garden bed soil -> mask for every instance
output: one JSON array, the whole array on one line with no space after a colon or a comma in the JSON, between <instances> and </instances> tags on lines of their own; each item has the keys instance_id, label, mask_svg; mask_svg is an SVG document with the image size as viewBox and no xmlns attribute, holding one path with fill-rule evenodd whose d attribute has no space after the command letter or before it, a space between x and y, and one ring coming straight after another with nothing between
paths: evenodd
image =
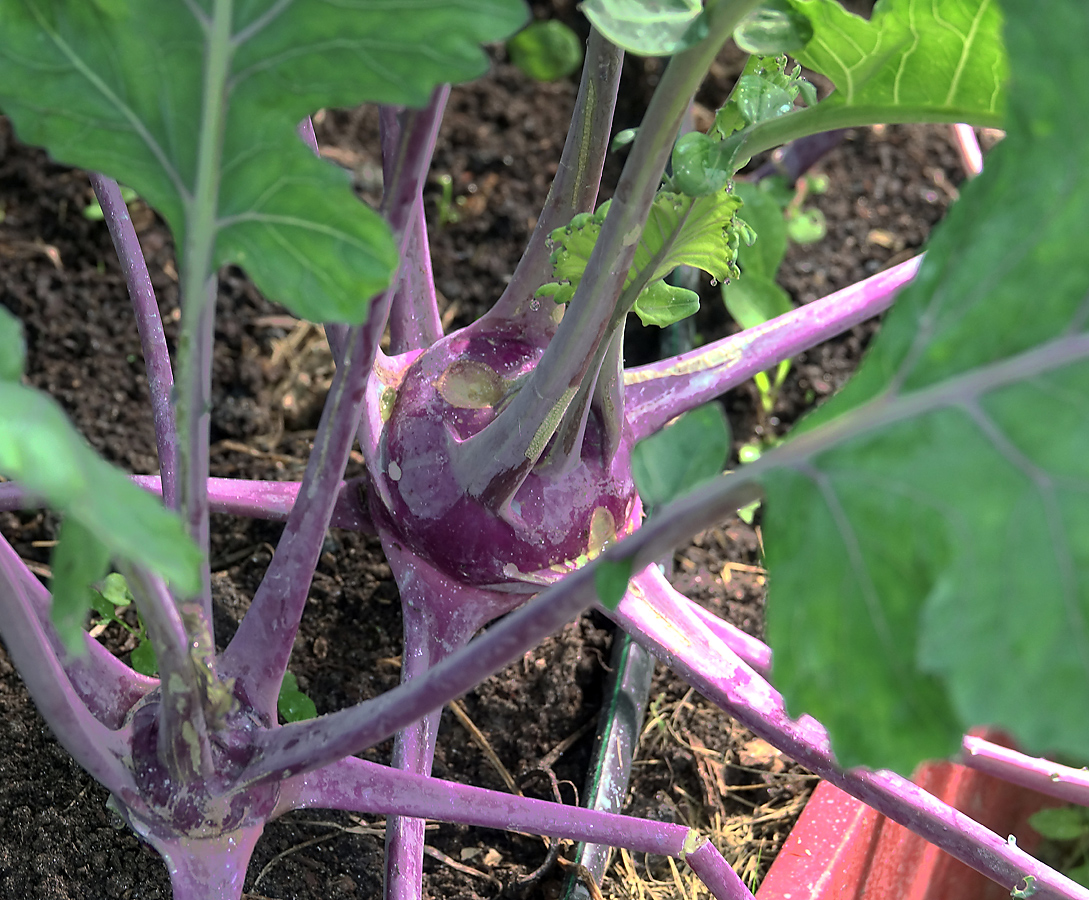
<instances>
[{"instance_id":1,"label":"garden bed soil","mask_svg":"<svg viewBox=\"0 0 1089 900\"><path fill-rule=\"evenodd\" d=\"M29 351L28 382L55 396L98 452L127 471L150 474L158 467L141 351L118 265L105 226L84 216L93 198L86 178L19 144L5 121L0 124L0 301L24 321ZM575 94L573 83L538 84L500 63L489 78L453 90L426 194L434 263L447 328L468 323L499 295L533 226L558 159ZM106 807L106 793L57 746L0 648L0 900L150 900L170 897L166 868ZM803 806L813 779L658 666L627 812L691 825L711 834L752 885L757 884ZM806 303L915 253L954 195L962 173L946 128L891 127L853 131L821 164L831 190L812 199L828 219L828 235L819 243L790 249L780 279L797 301ZM216 332L211 467L214 476L300 479L332 364L319 332L263 299L236 269L223 272ZM612 636L606 620L586 614L461 700L465 712L515 779L547 761L569 803L585 777ZM398 683L401 632L397 591L375 538L334 530L327 539L290 667L323 714L374 696ZM380 896L383 842L379 818L315 811L289 814L266 828L245 881L247 898L375 898ZM520 881L546 858L540 838L441 824L429 827L424 891L429 898L556 897L563 875L555 866L530 885ZM753 634L762 635L763 583L758 530L734 518L699 536L675 555L676 585L684 593ZM780 435L800 414L843 384L874 328L868 324L799 358L770 417L759 414L756 390L746 384L725 398L735 446ZM215 516L211 552L218 643L228 641L275 548L281 525ZM364 110L326 113L317 123L324 154L353 173L360 194L373 198L378 188L375 115ZM435 775L504 791L504 782L462 723L446 709L439 737ZM139 200L132 207L171 342L177 333L177 279L169 234ZM664 863L618 854L604 886L605 897L670 896L691 876ZM46 573L57 519L47 512L0 513L0 530L37 572ZM635 124L658 63L628 63L638 80L623 96L617 128ZM698 336L709 341L735 330L710 284L704 282ZM701 100L708 107L723 96L731 62L725 57ZM439 224L442 175L450 177L454 220ZM121 655L133 648L115 625L101 636ZM524 781L527 794L552 797L545 778ZM388 760L388 743L362 754L373 760ZM632 338L632 347L653 346L652 335Z\"/></svg>"}]
</instances>

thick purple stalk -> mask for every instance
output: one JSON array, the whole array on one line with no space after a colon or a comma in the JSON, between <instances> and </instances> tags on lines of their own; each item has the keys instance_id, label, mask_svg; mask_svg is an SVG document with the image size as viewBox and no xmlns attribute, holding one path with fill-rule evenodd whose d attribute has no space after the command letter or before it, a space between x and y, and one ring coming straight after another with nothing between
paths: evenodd
<instances>
[{"instance_id":1,"label":"thick purple stalk","mask_svg":"<svg viewBox=\"0 0 1089 900\"><path fill-rule=\"evenodd\" d=\"M567 224L576 213L592 211L596 203L604 161L608 149L624 53L592 28L588 42L581 80L570 127L554 180L527 247L502 295L485 317L525 320L530 329L550 335L555 329L553 304L533 301L533 295L540 286L552 278L550 235L553 230Z\"/></svg>"},{"instance_id":2,"label":"thick purple stalk","mask_svg":"<svg viewBox=\"0 0 1089 900\"><path fill-rule=\"evenodd\" d=\"M673 588L659 566L650 566L638 579L632 581L622 603L626 611L645 606L640 615L662 618L662 628L669 629L679 641L684 642L689 620L698 620L721 641L749 665L763 674L770 672L773 653L767 645L704 609Z\"/></svg>"},{"instance_id":3,"label":"thick purple stalk","mask_svg":"<svg viewBox=\"0 0 1089 900\"><path fill-rule=\"evenodd\" d=\"M382 531L383 547L399 588L403 616L404 650L402 658L402 683L407 682L425 673L438 662L465 646L476 632L488 622L523 602L521 596L467 587L452 580L407 551L390 533ZM425 820L391 816L387 823L385 896L391 900L415 900L420 897ZM392 764L395 768L423 775L430 775L441 711L440 707L399 733L395 741Z\"/></svg>"},{"instance_id":4,"label":"thick purple stalk","mask_svg":"<svg viewBox=\"0 0 1089 900\"><path fill-rule=\"evenodd\" d=\"M187 356L189 367L186 371L191 383L187 386L188 408L181 413L187 417L184 452L179 456L179 510L188 525L190 535L202 552L201 592L198 600L203 620L201 629L210 630L212 626L211 587L209 558L210 548L210 528L207 483L209 475L211 403L211 376L214 339L217 280L213 275L206 286L208 296L198 315L191 337L192 344Z\"/></svg>"},{"instance_id":5,"label":"thick purple stalk","mask_svg":"<svg viewBox=\"0 0 1089 900\"><path fill-rule=\"evenodd\" d=\"M178 504L177 464L178 440L171 398L173 375L161 317L144 256L126 205L117 182L103 175L91 172L90 179L119 258L134 311L144 356L155 428L160 470L164 484L164 502L168 509L176 509Z\"/></svg>"},{"instance_id":6,"label":"thick purple stalk","mask_svg":"<svg viewBox=\"0 0 1089 900\"><path fill-rule=\"evenodd\" d=\"M987 829L893 772L856 769L845 772L837 769L824 728L808 715L791 721L780 695L693 616L685 623L683 640L679 640L673 626L663 629L661 618L625 601L610 615L625 629L698 690L757 734L810 770L1004 886L1015 887L1029 874L1037 879L1038 896L1087 900L1089 892ZM642 572L634 580L637 586L646 574Z\"/></svg>"},{"instance_id":7,"label":"thick purple stalk","mask_svg":"<svg viewBox=\"0 0 1089 900\"><path fill-rule=\"evenodd\" d=\"M325 534L329 525L356 428L363 412L366 387L388 313L391 290L386 291L370 305L367 322L349 332L347 350L334 376L299 494L273 558L248 612L222 658L223 671L237 678L236 688L269 723L275 721L277 699ZM403 259L411 214L431 157L445 95L440 88L425 111L405 113L407 121L383 204L387 219L398 240Z\"/></svg>"},{"instance_id":8,"label":"thick purple stalk","mask_svg":"<svg viewBox=\"0 0 1089 900\"><path fill-rule=\"evenodd\" d=\"M136 601L140 614L156 652L161 689L158 716L157 757L177 786L202 781L213 773L213 764L202 690L192 654L195 633L199 627L183 620L183 614L199 620L200 610L194 603L176 606L162 578L139 567L126 567L125 574Z\"/></svg>"},{"instance_id":9,"label":"thick purple stalk","mask_svg":"<svg viewBox=\"0 0 1089 900\"><path fill-rule=\"evenodd\" d=\"M1083 768L1073 768L1045 759L1029 757L1017 751L974 736L968 735L963 740L961 753L958 761L964 765L1016 784L1075 804L1089 806L1089 771Z\"/></svg>"},{"instance_id":10,"label":"thick purple stalk","mask_svg":"<svg viewBox=\"0 0 1089 900\"><path fill-rule=\"evenodd\" d=\"M420 194L415 200L410 227L410 237L398 278L396 292L392 301L389 325L390 329L390 353L394 355L429 347L442 336L442 325L437 304L424 211L423 198Z\"/></svg>"},{"instance_id":11,"label":"thick purple stalk","mask_svg":"<svg viewBox=\"0 0 1089 900\"><path fill-rule=\"evenodd\" d=\"M275 722L276 702L309 591L310 584L332 516L364 398L365 384L375 346L366 340L363 325L349 331L349 349L343 365L337 367L319 425L304 477L274 556L235 635L221 657L221 670L225 676L237 678L236 688L266 722Z\"/></svg>"},{"instance_id":12,"label":"thick purple stalk","mask_svg":"<svg viewBox=\"0 0 1089 900\"><path fill-rule=\"evenodd\" d=\"M221 478L209 478L208 483L209 510L214 513L224 513L273 521L286 521L297 500L301 486L301 482L284 482ZM355 478L339 484L330 522L330 526L372 534L377 534L374 524L358 499L365 483L364 478ZM137 485L152 493L161 493L161 483L158 476L137 476L131 478ZM13 490L9 498L3 489L8 485L0 485L0 509L19 508L17 501L20 495Z\"/></svg>"},{"instance_id":13,"label":"thick purple stalk","mask_svg":"<svg viewBox=\"0 0 1089 900\"><path fill-rule=\"evenodd\" d=\"M173 900L236 900L241 897L248 864L254 848L263 830L263 824L247 826L217 837L201 839L159 835L130 821L136 831L156 849L166 864L170 874Z\"/></svg>"},{"instance_id":14,"label":"thick purple stalk","mask_svg":"<svg viewBox=\"0 0 1089 900\"><path fill-rule=\"evenodd\" d=\"M158 680L135 673L88 634L83 638L84 654L75 658L65 650L49 619L51 601L48 591L19 558L9 543L0 534L0 562L9 577L16 578L24 599L28 602L47 638L53 652L61 662L73 689L92 715L106 727L115 730L121 727L130 708L158 685Z\"/></svg>"},{"instance_id":15,"label":"thick purple stalk","mask_svg":"<svg viewBox=\"0 0 1089 900\"><path fill-rule=\"evenodd\" d=\"M12 563L13 552L0 552L0 614L4 622L4 639L9 653L39 711L60 743L91 776L115 793L135 788L132 773L120 762L127 754L127 732L110 730L96 719L84 704L71 684L43 624L34 611L35 604L25 586L18 567Z\"/></svg>"},{"instance_id":16,"label":"thick purple stalk","mask_svg":"<svg viewBox=\"0 0 1089 900\"><path fill-rule=\"evenodd\" d=\"M682 413L719 396L727 390L793 356L822 342L887 309L893 302L896 292L914 277L922 259L920 255L822 299L805 305L759 326L717 341L701 349L625 371L625 401L628 419L637 439L645 438Z\"/></svg>"},{"instance_id":17,"label":"thick purple stalk","mask_svg":"<svg viewBox=\"0 0 1089 900\"><path fill-rule=\"evenodd\" d=\"M961 158L962 164L969 178L973 177L981 173L983 168L983 161L982 152L973 128L970 124L958 123L951 126L953 139Z\"/></svg>"},{"instance_id":18,"label":"thick purple stalk","mask_svg":"<svg viewBox=\"0 0 1089 900\"><path fill-rule=\"evenodd\" d=\"M284 785L277 814L294 808L319 807L426 818L492 828L530 832L552 837L610 844L637 852L660 854L684 859L698 852L697 866L709 875L714 896L720 900L751 900L752 895L735 876L730 880L729 867L713 845L685 826L657 822L522 797L403 772L354 758L348 758L301 777L292 779Z\"/></svg>"},{"instance_id":19,"label":"thick purple stalk","mask_svg":"<svg viewBox=\"0 0 1089 900\"><path fill-rule=\"evenodd\" d=\"M777 175L784 177L791 186L797 179L832 149L842 142L847 130L843 128L802 137L774 151L770 159L753 171L744 176L746 180L757 181Z\"/></svg>"},{"instance_id":20,"label":"thick purple stalk","mask_svg":"<svg viewBox=\"0 0 1089 900\"><path fill-rule=\"evenodd\" d=\"M672 58L654 94L615 191L610 208L577 291L543 357L520 390L488 426L459 446L450 463L467 493L499 511L505 507L543 451L580 386L594 374L587 372L601 345L621 323L627 311L616 309L645 221L681 123L709 65L739 20L757 0L744 0L711 8L710 36ZM536 429L525 429L525 423L536 423Z\"/></svg>"},{"instance_id":21,"label":"thick purple stalk","mask_svg":"<svg viewBox=\"0 0 1089 900\"><path fill-rule=\"evenodd\" d=\"M395 355L428 347L442 336L442 327L437 305L424 212L422 194L423 183L421 178L411 202L412 207L408 224L408 242L402 255L401 266L395 280L389 318L390 336L390 353ZM380 109L381 138L384 182L388 192L396 180L402 131L399 118L405 114L396 108L387 106ZM433 93L429 109L440 120L449 97L450 85L438 86ZM404 194L397 196L391 193L384 198L383 208L408 200ZM427 137L426 157L430 160L437 135L437 129Z\"/></svg>"},{"instance_id":22,"label":"thick purple stalk","mask_svg":"<svg viewBox=\"0 0 1089 900\"><path fill-rule=\"evenodd\" d=\"M593 580L598 561L575 571L499 622L463 650L451 655L420 677L381 696L313 721L294 723L261 736L262 751L241 778L249 782L310 771L385 740L434 709L465 692L520 656L598 599ZM712 500L685 498L660 513L653 522L606 550L599 559L630 562L635 572L642 569L695 531L709 526L726 514L722 510L739 508L761 497L758 487L736 477L724 486L720 482L708 489Z\"/></svg>"}]
</instances>

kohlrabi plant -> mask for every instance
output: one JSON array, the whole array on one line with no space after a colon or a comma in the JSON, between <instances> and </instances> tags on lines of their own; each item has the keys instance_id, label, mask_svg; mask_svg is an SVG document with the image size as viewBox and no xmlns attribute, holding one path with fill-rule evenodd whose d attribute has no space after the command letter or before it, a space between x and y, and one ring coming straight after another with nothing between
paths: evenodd
<instances>
[{"instance_id":1,"label":"kohlrabi plant","mask_svg":"<svg viewBox=\"0 0 1089 900\"><path fill-rule=\"evenodd\" d=\"M4 508L48 506L62 515L50 594L0 539L0 629L11 656L58 741L111 793L113 809L165 858L178 900L239 897L249 856L267 821L293 808L322 807L389 815L386 895L417 898L425 817L566 837L684 858L717 898L752 897L714 846L689 828L517 797L429 778L438 710L593 603L729 713L796 760L1023 896L1087 898L1088 892L897 775L927 757L950 756L1078 803L1089 801L1086 773L963 737L969 724L1000 724L1030 752L1085 758L1089 743L1089 271L1083 244L1089 218L1089 8L1080 0L880 0L867 20L828 0L586 1L592 27L572 124L546 207L506 291L477 323L442 334L420 197L449 83L478 76L487 64L479 45L509 38L527 19L519 0L338 3L322 0L0 0L0 105L22 139L89 171L128 278L152 394L161 474L132 479L95 456L52 400L21 383L25 355L13 316L0 315L0 467ZM731 179L754 155L804 135L871 123L924 121L1006 128L1007 134L919 258L724 340L651 365L624 369L623 325L631 311L662 325L692 313L699 299L663 280L679 264L733 280L738 248L755 239ZM301 484L208 478L209 388L217 269L239 264L268 298L325 327L338 365ZM660 491L647 521L632 473L632 448L684 412L888 307L903 288L857 377L773 451L672 501ZM402 684L379 699L278 727L277 706L312 576L329 526L377 531L400 589L406 633ZM772 652L673 591L653 562L688 536L763 498ZM210 510L287 520L279 546L236 634L221 653L213 640L208 552ZM377 211L358 203L342 173L319 158L308 116L318 108L380 103L385 197ZM115 178L129 186L167 221L178 247L182 330L171 361L145 266ZM157 657L158 677L143 676L114 658L82 629L92 592L112 568L126 579ZM607 208L596 203L624 52L670 56ZM674 144L693 96L721 47L733 36L757 58L708 133ZM835 90L819 103L791 71L768 66L783 51L830 80ZM391 767L351 755L397 734ZM357 440L368 474L345 484L346 459Z\"/></svg>"}]
</instances>

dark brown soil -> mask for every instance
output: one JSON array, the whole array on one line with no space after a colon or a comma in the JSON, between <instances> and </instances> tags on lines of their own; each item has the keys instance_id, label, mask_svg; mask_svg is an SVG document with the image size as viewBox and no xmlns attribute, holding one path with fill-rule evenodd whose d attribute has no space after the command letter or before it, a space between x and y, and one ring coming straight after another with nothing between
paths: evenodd
<instances>
[{"instance_id":1,"label":"dark brown soil","mask_svg":"<svg viewBox=\"0 0 1089 900\"><path fill-rule=\"evenodd\" d=\"M0 301L24 321L30 353L28 381L56 397L98 451L129 472L156 472L155 448L140 347L105 225L82 216L92 196L85 175L53 165L42 153L19 145L4 122L0 129ZM468 322L499 295L531 230L555 168L574 97L573 84L540 85L501 64L489 78L454 90L435 160L428 202L435 270L449 328ZM0 649L0 898L169 898L166 869L106 808L106 794L57 747ZM812 780L660 668L628 806L633 813L689 823L712 834L754 884L770 863L801 806ZM812 200L828 217L829 235L816 245L791 248L780 280L802 303L858 280L918 249L955 194L961 172L944 128L896 128L854 131L822 164L831 190ZM295 479L301 476L329 363L313 333L261 298L237 271L223 273L215 359L212 470L218 476ZM584 778L611 639L606 621L588 614L463 699L465 710L514 777L532 768L571 735L585 732L552 766L568 803ZM399 678L400 627L397 591L375 539L335 530L328 539L291 665L321 713L357 702L394 686ZM269 826L255 854L246 885L249 898L376 898L381 890L382 824L338 813L292 813ZM535 885L519 886L518 879L545 859L541 839L441 824L429 831L425 890L428 897L555 897L562 876L554 869ZM676 555L677 588L754 634L761 634L763 585L758 530L735 519L699 536ZM736 444L779 434L815 401L837 389L854 367L873 327L864 326L799 358L770 418L758 414L755 389L745 385L726 399ZM279 538L279 525L214 517L212 551L218 641L228 640ZM375 116L365 111L326 113L317 130L326 155L354 171L361 194L374 194L377 165ZM504 790L501 778L449 709L444 717L434 772L439 776ZM177 288L170 237L151 212L138 203L133 207L171 340L177 316ZM0 513L3 534L38 571L46 572L56 522L51 513ZM606 896L631 896L633 877L643 878L647 897L673 887L671 870L624 856L613 867L605 885ZM707 283L699 337L710 341L734 329ZM654 65L635 69L641 81L625 99L624 116L640 105ZM442 174L451 178L453 222L438 223ZM104 637L123 654L132 647L110 630ZM525 783L527 792L548 797L539 779ZM365 755L385 761L390 748L379 745Z\"/></svg>"}]
</instances>

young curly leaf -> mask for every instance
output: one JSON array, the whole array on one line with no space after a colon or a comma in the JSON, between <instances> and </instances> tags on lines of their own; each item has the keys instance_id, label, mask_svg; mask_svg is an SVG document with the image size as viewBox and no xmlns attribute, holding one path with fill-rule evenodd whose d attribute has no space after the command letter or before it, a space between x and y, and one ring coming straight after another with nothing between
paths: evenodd
<instances>
[{"instance_id":1,"label":"young curly leaf","mask_svg":"<svg viewBox=\"0 0 1089 900\"><path fill-rule=\"evenodd\" d=\"M776 679L792 713L811 712L828 728L839 763L911 771L920 759L953 753L966 726L986 721L1009 731L1026 750L1083 754L1089 743L1089 374L1089 269L1082 239L1089 225L1089 62L1083 52L1089 9L1081 0L1067 0L1043 17L1033 0L1005 0L1012 68L1007 136L935 232L918 277L900 296L858 373L845 389L809 418L785 446L764 456L762 466L784 452L791 468L767 475L764 529L769 575L768 634L775 651Z\"/></svg>"},{"instance_id":2,"label":"young curly leaf","mask_svg":"<svg viewBox=\"0 0 1089 900\"><path fill-rule=\"evenodd\" d=\"M632 452L632 473L641 498L645 506L657 508L688 492L700 484L721 474L725 466L730 444L729 427L720 404L710 403L685 413L663 430L638 443Z\"/></svg>"},{"instance_id":3,"label":"young curly leaf","mask_svg":"<svg viewBox=\"0 0 1089 900\"><path fill-rule=\"evenodd\" d=\"M52 592L51 619L62 641L70 653L78 655L84 651L84 619L93 602L92 585L105 575L110 557L108 549L77 519L68 516L62 524L58 536L58 541L51 556Z\"/></svg>"},{"instance_id":4,"label":"young curly leaf","mask_svg":"<svg viewBox=\"0 0 1089 900\"><path fill-rule=\"evenodd\" d=\"M432 0L413 4L411 15L391 4L332 4L315 0L186 3L140 0L104 5L28 0L0 2L0 105L24 141L45 146L56 160L121 177L168 220L181 253L207 254L210 270L229 262L243 266L268 298L282 302L299 315L316 320L362 321L370 296L387 285L396 262L396 249L382 218L356 201L346 174L312 154L295 135L296 122L319 108L371 102L423 106L435 84L476 77L487 67L479 43L504 38L521 24L526 13L518 0L464 0L456 4Z\"/></svg>"},{"instance_id":5,"label":"young curly leaf","mask_svg":"<svg viewBox=\"0 0 1089 900\"><path fill-rule=\"evenodd\" d=\"M795 53L805 47L813 35L813 28L808 18L793 8L787 0L765 0L762 4L748 15L734 31L734 40L738 47L748 53L768 56L783 53Z\"/></svg>"},{"instance_id":6,"label":"young curly leaf","mask_svg":"<svg viewBox=\"0 0 1089 900\"><path fill-rule=\"evenodd\" d=\"M614 44L628 51L647 56L670 56L701 41L708 33L701 0L586 0L580 8L595 27Z\"/></svg>"},{"instance_id":7,"label":"young curly leaf","mask_svg":"<svg viewBox=\"0 0 1089 900\"><path fill-rule=\"evenodd\" d=\"M810 110L795 114L811 119L807 131L820 131L846 124L916 121L968 122L997 127L1001 121L1005 83L1008 66L1001 36L1002 19L998 0L879 0L869 21L844 9L837 0L789 0L795 10L809 18L814 33L804 49L793 54L802 64L830 78L837 90Z\"/></svg>"},{"instance_id":8,"label":"young curly leaf","mask_svg":"<svg viewBox=\"0 0 1089 900\"><path fill-rule=\"evenodd\" d=\"M659 283L677 266L686 265L701 269L722 282L737 273L734 263L739 242L735 213L742 201L732 193L721 191L715 194L697 198L662 191L655 197L646 226L639 240L625 288L638 278L646 281L635 302L636 310L646 323L671 324L698 310L698 298L690 292ZM556 303L567 303L572 298L589 260L609 207L608 201L594 213L577 215L569 225L555 230L550 236L555 248L552 258L554 282L541 286L536 296L551 297Z\"/></svg>"},{"instance_id":9,"label":"young curly leaf","mask_svg":"<svg viewBox=\"0 0 1089 900\"><path fill-rule=\"evenodd\" d=\"M751 245L741 244L738 249L737 262L743 280L751 276L762 276L769 279L775 278L787 248L787 230L781 206L774 196L760 185L749 182L736 181L733 190L743 201L743 218L756 234L756 239Z\"/></svg>"},{"instance_id":10,"label":"young curly leaf","mask_svg":"<svg viewBox=\"0 0 1089 900\"><path fill-rule=\"evenodd\" d=\"M201 553L188 536L180 519L162 506L161 501L135 486L124 473L102 460L71 425L58 405L44 394L22 385L0 381L0 467L0 474L19 481L29 494L45 499L48 504L76 521L106 546L110 555L147 566L165 577L182 597L199 593Z\"/></svg>"}]
</instances>

